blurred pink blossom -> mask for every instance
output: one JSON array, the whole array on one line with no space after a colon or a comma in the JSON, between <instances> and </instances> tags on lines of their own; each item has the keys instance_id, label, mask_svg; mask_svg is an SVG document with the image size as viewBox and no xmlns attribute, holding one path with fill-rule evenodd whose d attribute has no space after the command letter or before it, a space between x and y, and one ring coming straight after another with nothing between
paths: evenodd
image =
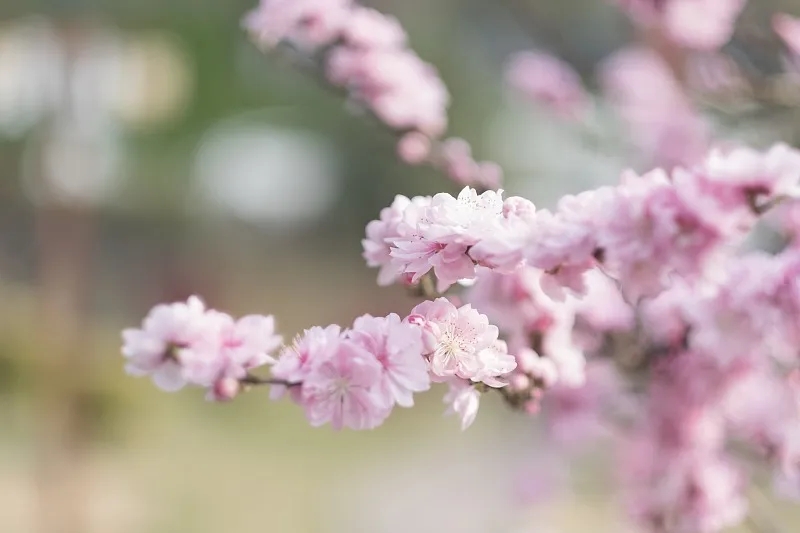
<instances>
[{"instance_id":1,"label":"blurred pink blossom","mask_svg":"<svg viewBox=\"0 0 800 533\"><path fill-rule=\"evenodd\" d=\"M589 98L584 89L579 75L568 64L553 56L545 53L534 51L524 51L512 56L506 68L506 78L510 86L531 100L540 104L564 118L573 119L578 119L585 113L589 104Z\"/></svg>"}]
</instances>

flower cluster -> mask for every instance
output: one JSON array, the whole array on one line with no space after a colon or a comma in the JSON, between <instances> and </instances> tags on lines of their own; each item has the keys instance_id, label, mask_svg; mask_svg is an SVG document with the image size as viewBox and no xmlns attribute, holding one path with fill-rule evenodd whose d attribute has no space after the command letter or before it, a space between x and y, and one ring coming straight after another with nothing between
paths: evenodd
<instances>
[{"instance_id":1,"label":"flower cluster","mask_svg":"<svg viewBox=\"0 0 800 533\"><path fill-rule=\"evenodd\" d=\"M536 210L533 204L516 196L503 200L500 192L488 191L480 195L468 186L455 198L445 193L410 200L401 196L367 227L367 238L363 241L364 255L370 266L381 267L379 282L383 285L402 278L416 283L431 270L437 279L437 288L441 293L460 280L474 280L479 266L503 274L511 274L522 264L544 271L540 279L546 292L557 298L564 287L580 294L584 291L584 273L599 266L620 282L631 299L661 291L672 274L700 277L754 226L761 205L793 193L800 170L800 153L782 144L762 153L746 148L712 151L701 164L668 172L658 169L640 176L630 172L624 174L620 184L562 198L555 210Z\"/></svg>"},{"instance_id":2,"label":"flower cluster","mask_svg":"<svg viewBox=\"0 0 800 533\"><path fill-rule=\"evenodd\" d=\"M303 407L310 423L315 427L329 423L335 428L368 429L376 427L384 422L396 404L405 407L413 406L413 393L427 390L431 385L422 351L421 333L418 328L403 322L395 313L381 319L367 315L356 320L352 329L344 330L335 325L311 328L283 350L279 359L272 369L272 376L283 382L273 386L272 397L278 399L289 387L292 399Z\"/></svg>"},{"instance_id":3,"label":"flower cluster","mask_svg":"<svg viewBox=\"0 0 800 533\"><path fill-rule=\"evenodd\" d=\"M736 20L746 4L746 0L615 0L626 11L634 23L646 29L658 31L678 45L689 48L703 50L711 50L719 48L731 38Z\"/></svg>"},{"instance_id":4,"label":"flower cluster","mask_svg":"<svg viewBox=\"0 0 800 533\"><path fill-rule=\"evenodd\" d=\"M310 328L281 350L277 360L270 355L281 345L281 337L274 334L273 317L248 316L235 321L227 314L207 309L196 296L187 301L156 306L144 320L141 329L125 329L123 353L128 359L127 371L133 375L151 375L156 385L167 391L176 391L188 383L208 388L210 400L231 400L245 385L271 385L271 397L276 400L286 395L303 407L310 423L315 427L329 423L335 428L370 429L384 423L395 405L413 407L413 394L430 389L431 381L444 382L477 399L477 385L498 388L508 384L503 378L517 367L514 357L508 354L506 344L498 338L499 329L469 305L458 308L445 298L420 303L403 321L396 313L384 317L360 316L348 330L337 325ZM477 400L466 407L461 399L449 400L466 428L474 419L478 405ZM252 374L251 369L270 364L272 378L260 378Z\"/></svg>"},{"instance_id":5,"label":"flower cluster","mask_svg":"<svg viewBox=\"0 0 800 533\"><path fill-rule=\"evenodd\" d=\"M281 344L282 338L275 334L273 316L249 315L235 321L229 314L207 309L199 298L193 296L186 302L156 305L137 329L126 329L123 333L124 345L122 350L127 360L126 370L133 375L150 375L156 385L166 391L176 391L189 384L208 388L209 398L220 400L232 399L239 391L239 381L247 376L250 370L274 362L271 355Z\"/></svg>"},{"instance_id":6,"label":"flower cluster","mask_svg":"<svg viewBox=\"0 0 800 533\"><path fill-rule=\"evenodd\" d=\"M535 210L534 204L517 196L502 200L502 192L487 191L479 195L476 190L466 186L456 198L446 193L441 193L431 197L416 197L410 200L399 195L390 207L382 211L380 220L370 222L367 227L367 238L363 240L364 256L370 266L382 268L378 283L385 285L402 278L415 283L431 271L436 275L438 292L443 292L460 279L474 279L478 265L500 270L515 269L520 260L521 248Z\"/></svg>"},{"instance_id":7,"label":"flower cluster","mask_svg":"<svg viewBox=\"0 0 800 533\"><path fill-rule=\"evenodd\" d=\"M431 163L457 182L489 188L497 187L502 176L498 166L490 162L478 162L473 159L469 145L460 138L437 142L447 131L450 96L435 67L421 59L407 44L407 35L397 19L349 0L264 0L245 18L244 25L256 42L267 48L273 48L282 42L288 42L311 54L322 47L320 67L331 86L344 88L351 99L368 108L377 119L401 136L397 147L399 156L409 164Z\"/></svg>"}]
</instances>

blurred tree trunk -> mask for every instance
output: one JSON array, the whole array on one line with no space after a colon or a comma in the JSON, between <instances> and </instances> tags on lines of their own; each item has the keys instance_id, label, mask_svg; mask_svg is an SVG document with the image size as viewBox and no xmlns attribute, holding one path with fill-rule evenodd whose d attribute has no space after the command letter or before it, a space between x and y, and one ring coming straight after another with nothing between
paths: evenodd
<instances>
[{"instance_id":1,"label":"blurred tree trunk","mask_svg":"<svg viewBox=\"0 0 800 533\"><path fill-rule=\"evenodd\" d=\"M89 374L85 330L85 313L92 240L92 227L89 213L59 208L37 207L38 284L37 329L40 335L37 344L37 449L36 472L40 506L37 513L40 533L84 533L88 532L87 509L88 497L85 476L86 451L89 444L88 426L83 419L81 400Z\"/></svg>"}]
</instances>

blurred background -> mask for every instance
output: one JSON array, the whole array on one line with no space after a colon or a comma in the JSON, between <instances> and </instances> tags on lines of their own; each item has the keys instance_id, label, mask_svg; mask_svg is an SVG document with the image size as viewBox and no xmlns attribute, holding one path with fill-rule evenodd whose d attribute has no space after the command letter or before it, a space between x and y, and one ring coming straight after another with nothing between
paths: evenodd
<instances>
[{"instance_id":1,"label":"blurred background","mask_svg":"<svg viewBox=\"0 0 800 533\"><path fill-rule=\"evenodd\" d=\"M168 396L122 372L119 331L139 321L153 304L199 294L211 305L234 313L271 313L287 339L312 324L347 323L360 314L406 313L414 303L401 288L379 289L360 256L364 226L397 194L427 194L456 188L433 171L406 167L395 159L393 138L346 110L343 102L256 49L240 29L239 21L255 0L0 0L0 533L203 533L209 532L363 533L565 533L622 531L614 498L598 480L605 466L596 457L556 468L537 448L539 428L487 397L474 427L462 435L456 420L442 419L441 389L422 396L414 411L401 410L377 431L358 433L309 428L299 409L288 403L269 403L265 391L255 391L226 406L206 403L198 390ZM414 49L438 67L453 96L450 133L469 139L479 157L499 161L506 170L506 190L550 206L560 195L615 181L626 164L626 153L585 142L568 126L509 93L500 82L506 56L531 46L548 48L576 66L590 86L593 66L632 37L630 27L620 12L597 0L370 0L363 3L396 15L409 31ZM573 491L537 507L553 476L570 475ZM774 133L767 122L747 134L767 142ZM599 122L600 132L612 138L615 125Z\"/></svg>"}]
</instances>

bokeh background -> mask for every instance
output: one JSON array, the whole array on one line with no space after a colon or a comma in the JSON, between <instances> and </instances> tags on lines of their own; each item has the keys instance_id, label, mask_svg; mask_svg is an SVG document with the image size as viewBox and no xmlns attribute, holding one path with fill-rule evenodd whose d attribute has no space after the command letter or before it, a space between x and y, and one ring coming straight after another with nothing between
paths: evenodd
<instances>
[{"instance_id":1,"label":"bokeh background","mask_svg":"<svg viewBox=\"0 0 800 533\"><path fill-rule=\"evenodd\" d=\"M406 167L395 159L393 138L348 110L342 101L250 44L238 24L253 0L0 0L0 533L170 533L253 532L320 533L619 533L621 514L602 479L610 449L567 465L541 454L538 426L487 397L474 427L462 435L456 420L442 418L441 389L422 396L416 409L399 411L377 431L358 433L309 428L299 409L288 403L269 403L265 391L255 391L226 406L206 403L198 390L168 396L122 372L119 331L137 323L153 304L199 294L211 305L235 313L273 313L286 339L312 324L347 323L362 313L407 312L415 302L400 288L379 289L360 256L363 227L395 196L456 190L434 171ZM596 0L370 0L363 3L396 15L409 31L415 50L439 68L452 93L451 133L468 138L480 158L498 160L506 169L506 189L546 206L563 194L614 181L628 159L616 138L614 121L595 125L607 144L589 143L573 129L507 91L502 84L503 62L510 53L535 46L550 49L575 65L592 88L591 73L597 62L632 38L622 14ZM736 130L765 141L777 134L768 123ZM549 484L569 477L572 491L547 499ZM759 3L790 8L789 1Z\"/></svg>"}]
</instances>

